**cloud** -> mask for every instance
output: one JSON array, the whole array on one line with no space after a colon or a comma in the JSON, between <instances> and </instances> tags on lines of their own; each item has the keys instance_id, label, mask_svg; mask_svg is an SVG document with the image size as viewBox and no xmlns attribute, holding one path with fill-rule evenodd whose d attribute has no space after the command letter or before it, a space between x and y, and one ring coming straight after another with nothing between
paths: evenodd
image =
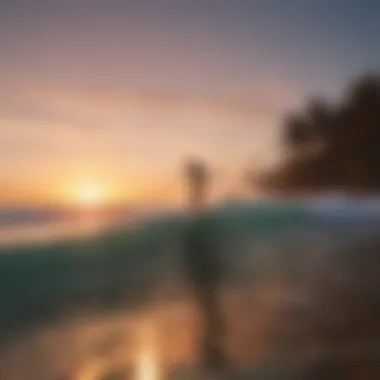
<instances>
[{"instance_id":1,"label":"cloud","mask_svg":"<svg viewBox=\"0 0 380 380\"><path fill-rule=\"evenodd\" d=\"M74 88L68 86L26 85L0 91L0 145L9 147L2 151L3 166L17 155L19 164L24 164L38 171L41 164L45 167L65 164L111 168L115 173L127 170L136 174L145 173L147 178L157 171L163 176L175 171L183 158L189 154L197 154L218 165L233 168L241 167L254 159L255 163L265 162L277 155L276 138L281 113L292 105L296 97L293 91L274 81L268 81L252 90L240 89L226 89L220 92L198 93L152 89L143 91L94 86Z\"/></svg>"},{"instance_id":2,"label":"cloud","mask_svg":"<svg viewBox=\"0 0 380 380\"><path fill-rule=\"evenodd\" d=\"M195 94L176 91L160 91L156 90L146 91L129 91L106 87L94 86L87 88L59 88L50 86L38 85L27 86L7 91L2 91L0 97L2 101L1 114L27 117L37 120L49 121L61 124L89 127L105 127L110 128L115 120L127 119L140 114L150 114L165 116L181 116L185 114L218 116L238 121L243 120L254 121L258 118L266 118L276 116L294 102L295 96L291 91L278 84L267 83L257 87L254 91L240 90L225 91L221 93L201 94ZM113 127L119 127L120 123L115 122Z\"/></svg>"}]
</instances>

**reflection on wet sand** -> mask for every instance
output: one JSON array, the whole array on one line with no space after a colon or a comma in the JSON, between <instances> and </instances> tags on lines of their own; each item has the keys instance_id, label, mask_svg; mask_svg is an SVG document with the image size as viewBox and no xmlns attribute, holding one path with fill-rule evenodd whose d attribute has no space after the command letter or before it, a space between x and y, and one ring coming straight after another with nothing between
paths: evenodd
<instances>
[{"instance_id":1,"label":"reflection on wet sand","mask_svg":"<svg viewBox=\"0 0 380 380\"><path fill-rule=\"evenodd\" d=\"M226 319L227 334L223 343L234 371L257 373L257 378L306 380L324 378L370 380L380 378L379 322L380 312L377 306L380 293L380 276L378 276L380 244L377 233L368 232L359 235L356 227L356 233L331 229L311 234L298 229L296 234L280 233L258 243L256 235L247 234L245 239L222 235L225 240L232 239L237 246L219 294ZM173 247L165 250L168 260L161 256L149 256L150 266L144 261L139 268L148 272L146 277L154 289L154 296L138 308L125 301L111 311L107 309L86 309L86 305L66 313L60 318L38 326L31 326L26 332L15 337L0 353L1 378L12 380L94 380L117 379L151 380L200 378L198 348L202 330L202 319L196 303L181 286L176 276L170 277L176 266L168 263L180 254ZM95 274L107 272L102 260ZM225 242L226 258L231 258L231 247ZM166 288L179 290L167 297ZM136 285L133 289L137 297L143 297ZM110 280L115 281L118 272L111 272ZM122 270L123 279L128 268L126 263ZM145 278L145 272L138 272L138 278ZM92 263L86 255L86 268ZM82 283L75 283L76 291ZM105 293L106 298L113 294ZM153 267L153 262L160 265ZM156 281L150 282L157 275Z\"/></svg>"},{"instance_id":2,"label":"reflection on wet sand","mask_svg":"<svg viewBox=\"0 0 380 380\"><path fill-rule=\"evenodd\" d=\"M181 378L192 373L196 378L197 355L196 348L201 326L199 317L190 300L162 305L152 309L134 313L119 313L101 316L86 315L33 331L14 342L1 356L1 365L3 376L8 379L53 379L88 380L113 379L157 380L165 378ZM223 297L229 331L225 344L232 363L236 368L245 369L260 368L271 363L267 369L274 370L274 364L281 366L283 373L293 369L320 368L346 351L345 363L350 357L352 369L355 361L360 361L364 354L360 347L346 344L340 348L338 337L333 347L330 343L329 329L316 330L315 318L320 324L326 311L332 318L334 307L329 304L329 310L316 310L318 299L311 303L311 299L294 291L279 279L267 280L261 283L257 291L243 292L236 289L224 290ZM353 336L355 331L347 331L348 336ZM343 326L345 321L335 320Z\"/></svg>"}]
</instances>

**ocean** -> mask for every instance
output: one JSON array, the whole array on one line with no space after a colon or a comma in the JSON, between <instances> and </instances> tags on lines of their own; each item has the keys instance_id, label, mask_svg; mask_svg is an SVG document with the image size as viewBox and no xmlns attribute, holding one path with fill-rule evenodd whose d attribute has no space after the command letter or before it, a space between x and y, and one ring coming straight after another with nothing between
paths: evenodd
<instances>
[{"instance_id":1,"label":"ocean","mask_svg":"<svg viewBox=\"0 0 380 380\"><path fill-rule=\"evenodd\" d=\"M119 373L121 379L155 380L162 378L181 377L197 368L199 353L198 343L202 320L183 274L183 243L189 221L187 214L177 210L152 210L146 209L103 216L99 214L69 215L49 210L0 212L0 228L2 239L0 247L0 372L3 379L52 379L61 378L97 380L110 373ZM233 369L259 371L280 367L282 372L308 369L313 371L328 360L349 363L359 366L365 361L375 361L379 339L377 303L380 292L378 270L380 262L378 236L380 217L375 203L337 203L321 202L288 204L276 202L263 204L242 203L220 205L211 212L219 231L217 237L220 257L224 270L223 280L218 291L228 332L223 342Z\"/></svg>"}]
</instances>

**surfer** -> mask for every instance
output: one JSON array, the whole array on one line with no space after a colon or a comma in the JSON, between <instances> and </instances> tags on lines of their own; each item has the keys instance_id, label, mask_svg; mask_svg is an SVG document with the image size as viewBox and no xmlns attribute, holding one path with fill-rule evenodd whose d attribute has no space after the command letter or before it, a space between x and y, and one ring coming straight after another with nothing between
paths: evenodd
<instances>
[{"instance_id":1,"label":"surfer","mask_svg":"<svg viewBox=\"0 0 380 380\"><path fill-rule=\"evenodd\" d=\"M200 346L202 367L207 370L219 370L225 368L226 360L222 347L224 325L221 307L218 297L221 274L221 266L217 244L217 234L215 220L213 220L211 214L206 212L205 207L209 178L208 170L204 164L196 160L191 160L186 167L186 177L188 182L190 213L190 222L185 241L185 268L188 279L192 288L194 297L203 319L203 332Z\"/></svg>"}]
</instances>

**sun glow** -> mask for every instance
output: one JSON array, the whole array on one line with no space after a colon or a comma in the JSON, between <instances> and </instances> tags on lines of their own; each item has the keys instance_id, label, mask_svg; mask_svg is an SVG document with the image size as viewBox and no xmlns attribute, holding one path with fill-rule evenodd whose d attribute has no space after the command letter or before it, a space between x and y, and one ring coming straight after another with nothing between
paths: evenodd
<instances>
[{"instance_id":1,"label":"sun glow","mask_svg":"<svg viewBox=\"0 0 380 380\"><path fill-rule=\"evenodd\" d=\"M140 343L140 349L138 353L137 361L136 365L136 380L159 380L158 361L156 346L155 347L154 331L151 326L146 326L142 331L142 339Z\"/></svg>"},{"instance_id":2,"label":"sun glow","mask_svg":"<svg viewBox=\"0 0 380 380\"><path fill-rule=\"evenodd\" d=\"M142 352L140 357L139 359L137 376L137 380L158 380L157 377L157 364L155 358L156 360L154 353L152 349L147 349L146 351Z\"/></svg>"},{"instance_id":3,"label":"sun glow","mask_svg":"<svg viewBox=\"0 0 380 380\"><path fill-rule=\"evenodd\" d=\"M100 184L96 183L83 183L76 187L73 194L75 202L80 206L93 208L103 206L110 201L110 195L105 187Z\"/></svg>"}]
</instances>

